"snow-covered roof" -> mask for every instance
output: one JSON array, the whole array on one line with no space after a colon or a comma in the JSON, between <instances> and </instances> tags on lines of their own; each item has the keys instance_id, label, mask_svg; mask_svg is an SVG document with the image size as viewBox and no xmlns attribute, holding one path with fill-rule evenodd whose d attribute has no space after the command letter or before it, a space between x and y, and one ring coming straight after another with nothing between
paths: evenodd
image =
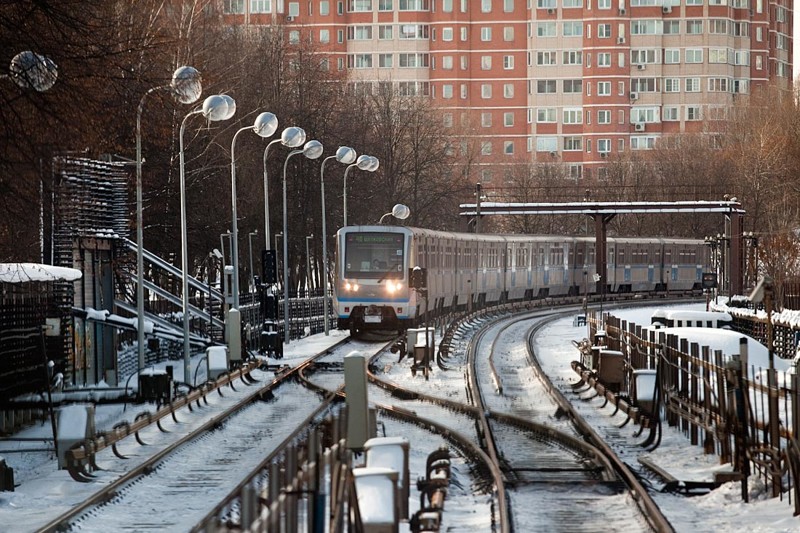
<instances>
[{"instance_id":1,"label":"snow-covered roof","mask_svg":"<svg viewBox=\"0 0 800 533\"><path fill-rule=\"evenodd\" d=\"M9 283L41 282L54 281L73 281L81 278L83 274L79 270L71 268L54 266L50 265L33 263L0 263L0 282Z\"/></svg>"}]
</instances>

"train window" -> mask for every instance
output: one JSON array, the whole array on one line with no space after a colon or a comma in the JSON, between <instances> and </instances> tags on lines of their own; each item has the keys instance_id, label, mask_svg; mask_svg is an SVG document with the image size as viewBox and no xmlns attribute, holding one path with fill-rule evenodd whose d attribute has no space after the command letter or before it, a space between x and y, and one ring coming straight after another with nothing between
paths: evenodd
<instances>
[{"instance_id":1,"label":"train window","mask_svg":"<svg viewBox=\"0 0 800 533\"><path fill-rule=\"evenodd\" d=\"M398 277L402 278L404 274L404 235L399 233L362 232L346 234L345 265L344 277L375 278Z\"/></svg>"}]
</instances>

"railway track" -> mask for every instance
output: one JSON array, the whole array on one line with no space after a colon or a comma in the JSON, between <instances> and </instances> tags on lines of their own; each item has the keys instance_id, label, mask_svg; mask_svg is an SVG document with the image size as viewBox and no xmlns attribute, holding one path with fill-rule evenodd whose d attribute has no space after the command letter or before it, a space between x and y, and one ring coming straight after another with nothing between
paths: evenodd
<instances>
[{"instance_id":1,"label":"railway track","mask_svg":"<svg viewBox=\"0 0 800 533\"><path fill-rule=\"evenodd\" d=\"M136 434L136 440L146 444L135 444L132 434L126 442L115 443L113 456L108 447L91 460L100 468L92 474L103 485L82 502L66 511L42 528L40 532L134 530L160 529L187 530L207 514L211 502L225 500L241 481L252 475L253 464L259 464L264 457L279 453L299 430L308 426L309 421L330 407L333 397L324 398L296 381L298 372L320 360L340 358L353 349L354 343L347 339L335 346L310 357L292 369L285 369L270 380L270 372L258 370L250 372L250 378L234 386L256 390L225 403L225 393L212 394L190 412L187 408L175 412L174 424L167 418ZM213 411L202 424L186 429L188 417L202 416L201 410ZM122 455L130 458L135 464L129 467Z\"/></svg>"}]
</instances>

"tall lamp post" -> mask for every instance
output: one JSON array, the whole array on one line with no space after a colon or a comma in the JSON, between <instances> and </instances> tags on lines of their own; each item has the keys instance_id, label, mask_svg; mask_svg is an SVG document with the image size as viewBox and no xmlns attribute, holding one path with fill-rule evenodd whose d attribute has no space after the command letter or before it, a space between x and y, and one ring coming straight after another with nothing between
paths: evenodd
<instances>
[{"instance_id":1,"label":"tall lamp post","mask_svg":"<svg viewBox=\"0 0 800 533\"><path fill-rule=\"evenodd\" d=\"M144 103L147 96L157 90L168 89L177 101L184 104L192 104L200 98L202 91L201 74L191 66L182 66L175 70L170 84L149 89L142 97L137 108L136 125L136 205L137 227L137 329L138 367L139 373L145 366L144 337L145 339L144 322L143 257L143 225L142 178L141 129L141 117Z\"/></svg>"},{"instance_id":2,"label":"tall lamp post","mask_svg":"<svg viewBox=\"0 0 800 533\"><path fill-rule=\"evenodd\" d=\"M322 256L323 266L323 290L324 312L324 327L325 335L329 335L329 314L328 291L328 271L327 248L326 238L327 236L324 179L324 171L325 165L328 160L335 159L339 162L348 165L353 163L356 159L357 155L355 150L346 146L342 146L337 149L336 154L323 159L320 172L321 192L322 228L322 242L323 252Z\"/></svg>"},{"instance_id":3,"label":"tall lamp post","mask_svg":"<svg viewBox=\"0 0 800 533\"><path fill-rule=\"evenodd\" d=\"M298 127L292 126L283 130L280 139L276 139L269 142L265 148L263 159L264 187L264 199L265 231L265 249L270 249L269 203L268 184L267 157L271 146L279 142L285 146L291 148L296 148L302 145L305 141L305 131Z\"/></svg>"},{"instance_id":4,"label":"tall lamp post","mask_svg":"<svg viewBox=\"0 0 800 533\"><path fill-rule=\"evenodd\" d=\"M320 157L324 149L323 145L318 140L311 140L305 143L303 149L293 150L288 154L284 163L283 174L283 264L284 296L284 340L287 345L290 341L289 318L289 294L288 271L288 252L287 197L286 175L289 159L296 154L302 154L309 159L316 159Z\"/></svg>"},{"instance_id":5,"label":"tall lamp post","mask_svg":"<svg viewBox=\"0 0 800 533\"><path fill-rule=\"evenodd\" d=\"M305 237L306 251L306 258L307 268L306 272L307 294L310 294L312 278L311 273L311 262L309 246L309 242L313 237L313 233Z\"/></svg>"},{"instance_id":6,"label":"tall lamp post","mask_svg":"<svg viewBox=\"0 0 800 533\"><path fill-rule=\"evenodd\" d=\"M362 170L373 172L377 170L379 166L379 161L377 157L366 155L360 155L355 163L351 164L345 169L343 185L343 226L347 226L347 186L346 186L348 174L351 168L356 167Z\"/></svg>"},{"instance_id":7,"label":"tall lamp post","mask_svg":"<svg viewBox=\"0 0 800 533\"><path fill-rule=\"evenodd\" d=\"M381 225L384 223L384 219L389 216L392 216L400 220L406 220L410 215L410 209L406 205L402 204L395 204L391 212L384 214L380 219L378 224Z\"/></svg>"},{"instance_id":8,"label":"tall lamp post","mask_svg":"<svg viewBox=\"0 0 800 533\"><path fill-rule=\"evenodd\" d=\"M38 92L43 92L48 90L55 84L58 75L57 66L52 60L47 57L31 51L24 51L15 55L10 62L8 74L0 75L0 78L9 78L20 87L24 89L32 89Z\"/></svg>"},{"instance_id":9,"label":"tall lamp post","mask_svg":"<svg viewBox=\"0 0 800 533\"><path fill-rule=\"evenodd\" d=\"M181 237L182 263L181 267L182 273L182 296L183 330L184 368L184 383L189 384L191 375L190 370L190 315L189 311L188 262L187 214L186 205L184 149L184 133L187 120L193 115L202 114L208 121L220 121L230 119L235 112L235 104L230 106L227 99L220 95L214 95L205 99L202 106L188 113L182 121L179 133L179 155L180 189Z\"/></svg>"},{"instance_id":10,"label":"tall lamp post","mask_svg":"<svg viewBox=\"0 0 800 533\"><path fill-rule=\"evenodd\" d=\"M231 144L231 162L232 226L231 246L232 254L233 278L233 307L239 309L239 298L238 229L236 187L235 146L238 135L245 131L252 131L262 138L268 137L274 134L277 129L278 124L278 120L276 116L269 112L262 112L256 118L253 125L239 129L234 135Z\"/></svg>"}]
</instances>

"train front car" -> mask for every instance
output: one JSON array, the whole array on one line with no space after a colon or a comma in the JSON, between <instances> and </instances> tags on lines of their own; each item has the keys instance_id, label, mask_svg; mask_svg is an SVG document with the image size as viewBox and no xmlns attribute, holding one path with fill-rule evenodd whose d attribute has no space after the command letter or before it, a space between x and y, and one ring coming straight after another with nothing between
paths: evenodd
<instances>
[{"instance_id":1,"label":"train front car","mask_svg":"<svg viewBox=\"0 0 800 533\"><path fill-rule=\"evenodd\" d=\"M416 305L413 301L415 294L409 290L408 277L411 231L404 227L384 226L348 226L337 231L335 261L334 308L338 318L338 328L356 332L366 330L401 330L407 328L413 319L412 313Z\"/></svg>"}]
</instances>

